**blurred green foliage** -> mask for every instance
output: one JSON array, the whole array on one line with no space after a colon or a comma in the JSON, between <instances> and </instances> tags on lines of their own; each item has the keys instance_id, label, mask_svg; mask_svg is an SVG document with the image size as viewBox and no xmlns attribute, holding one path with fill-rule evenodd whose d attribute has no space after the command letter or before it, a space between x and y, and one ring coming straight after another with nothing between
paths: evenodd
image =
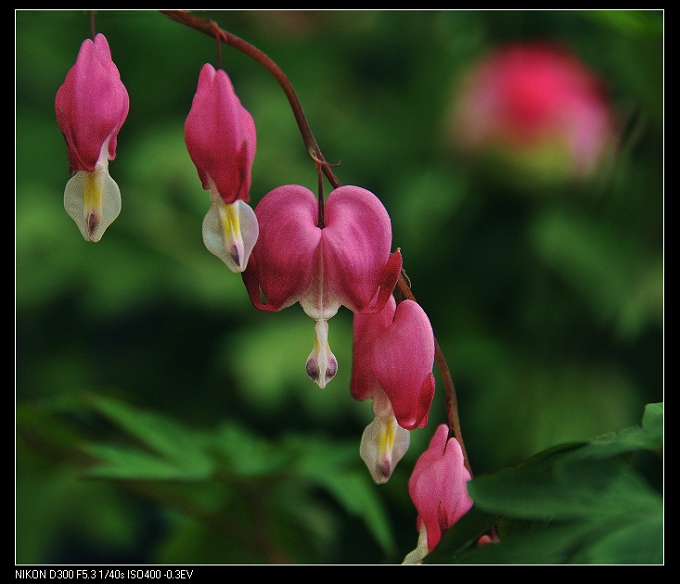
<instances>
[{"instance_id":1,"label":"blurred green foliage","mask_svg":"<svg viewBox=\"0 0 680 584\"><path fill-rule=\"evenodd\" d=\"M152 11L98 11L95 28L106 35L132 104L110 170L122 193L123 211L98 244L87 244L63 209L63 189L69 177L66 148L54 117L54 96L90 30L88 11L16 11L16 106L15 291L17 439L16 504L16 562L21 563L159 562L178 563L398 563L416 545L415 512L405 487L415 461L446 414L440 376L428 427L412 432L411 448L387 485L373 486L358 453L362 430L372 418L370 405L350 399L351 317L344 308L330 321L330 342L340 364L338 376L322 391L305 376L304 364L313 342L313 324L297 305L277 314L260 313L251 305L241 281L203 247L200 224L210 202L184 147L183 128L203 62L217 63L215 41ZM377 194L392 216L395 248L400 247L415 296L429 316L455 381L466 448L475 476L492 475L555 445L586 440L638 424L644 404L663 401L664 184L663 167L663 12L648 11L427 11L221 11L200 13L266 52L285 72L295 88L319 145L342 183L361 185ZM565 44L606 82L620 126L619 148L597 176L586 182L517 181L507 170L461 154L451 145L449 119L454 96L467 69L489 50L509 42L547 38ZM275 186L295 182L316 190L316 177L282 90L265 70L238 51L222 47L222 65L257 125L258 141L251 194L253 204Z\"/></svg>"}]
</instances>

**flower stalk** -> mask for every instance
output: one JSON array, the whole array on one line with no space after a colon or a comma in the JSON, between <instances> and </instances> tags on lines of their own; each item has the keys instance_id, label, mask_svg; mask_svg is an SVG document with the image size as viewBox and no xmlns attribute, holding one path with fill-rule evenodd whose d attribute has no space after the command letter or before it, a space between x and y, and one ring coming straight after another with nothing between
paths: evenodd
<instances>
[{"instance_id":1,"label":"flower stalk","mask_svg":"<svg viewBox=\"0 0 680 584\"><path fill-rule=\"evenodd\" d=\"M465 467L472 477L472 472L463 439L460 423L455 386L443 352L435 335L434 339L435 347L435 361L441 374L443 383L445 387L445 398L447 418L449 430L449 437L455 437L458 441L462 449ZM412 300L416 300L410 287L410 281L402 269L402 274L398 280L397 285L401 294L406 298Z\"/></svg>"}]
</instances>

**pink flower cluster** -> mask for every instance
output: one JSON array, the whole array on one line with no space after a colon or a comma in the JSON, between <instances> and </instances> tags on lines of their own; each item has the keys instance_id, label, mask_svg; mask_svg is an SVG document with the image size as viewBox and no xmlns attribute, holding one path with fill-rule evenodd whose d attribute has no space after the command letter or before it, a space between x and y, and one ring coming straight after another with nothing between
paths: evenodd
<instances>
[{"instance_id":1,"label":"pink flower cluster","mask_svg":"<svg viewBox=\"0 0 680 584\"><path fill-rule=\"evenodd\" d=\"M375 417L362 436L360 453L376 483L385 483L409 446L409 432L426 426L436 386L432 369L436 347L432 327L423 308L413 300L396 301L394 291L402 270L401 252L392 250L392 227L388 212L375 194L358 186L338 186L323 200L301 185L280 185L262 197L254 210L249 206L252 168L257 143L254 119L241 103L226 72L205 63L198 78L198 85L184 128L185 143L204 189L210 191L210 208L203 222L204 245L234 272L240 273L253 306L263 311L277 312L297 303L314 322L315 340L305 368L308 375L321 389L337 375L338 363L328 342L328 322L343 306L354 314L353 358L350 391L355 400L372 400ZM57 92L55 107L58 122L66 141L73 176L65 190L65 206L87 240L97 241L120 210L120 192L108 173L108 161L115 159L117 135L128 113L129 97L111 57L107 39L100 34L82 44L76 63ZM429 448L417 462L409 486L428 551L435 547L443 532L465 512L471 504L464 485L469 478L464 469L461 448L456 439L447 439L445 426L440 426Z\"/></svg>"},{"instance_id":2,"label":"pink flower cluster","mask_svg":"<svg viewBox=\"0 0 680 584\"><path fill-rule=\"evenodd\" d=\"M205 245L234 271L240 273L253 306L263 311L277 312L297 303L314 322L314 344L306 363L306 374L322 389L338 372L338 362L329 345L329 321L343 305L354 314L354 346L351 393L356 400L372 399L375 419L364 432L360 452L376 483L386 482L408 447L410 430L426 425L434 393L434 338L430 321L416 301L406 300L397 305L393 293L403 267L400 251L392 251L392 229L389 214L379 199L371 192L358 186L338 186L322 202L312 191L301 185L280 185L263 196L253 211L249 207L252 164L255 150L255 127L251 115L243 108L226 73L207 64L202 69L193 103L185 124L185 141L204 188L211 191L211 209L203 224Z\"/></svg>"}]
</instances>

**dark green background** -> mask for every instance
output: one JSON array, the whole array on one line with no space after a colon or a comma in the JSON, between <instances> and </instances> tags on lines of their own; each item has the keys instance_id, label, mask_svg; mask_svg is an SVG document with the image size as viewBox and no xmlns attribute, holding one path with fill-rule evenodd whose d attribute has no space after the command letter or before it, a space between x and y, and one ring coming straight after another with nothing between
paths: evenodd
<instances>
[{"instance_id":1,"label":"dark green background","mask_svg":"<svg viewBox=\"0 0 680 584\"><path fill-rule=\"evenodd\" d=\"M400 247L413 292L430 317L457 388L463 434L474 473L492 473L558 443L589 438L639 422L643 404L663 400L663 13L656 12L506 11L325 11L303 12L227 11L202 14L263 50L284 70L295 88L319 145L342 183L367 187L381 199L392 217L394 247ZM69 177L66 147L55 120L54 97L90 28L86 11L16 11L16 402L39 413L87 392L112 395L195 428L213 428L227 419L273 441L285 435L320 436L339 444L356 443L356 459L362 430L372 418L370 405L350 398L351 316L344 308L330 321L330 343L341 365L337 377L322 391L305 376L304 364L313 342L313 323L297 305L276 314L259 313L250 303L241 280L203 247L200 223L210 204L183 144L183 126L203 63L218 64L214 40L151 11L100 11L96 18L96 30L105 34L130 97L130 113L118 137L118 155L109 168L122 193L122 212L97 245L87 244L63 209L63 190ZM450 111L466 69L489 50L504 43L545 38L563 43L605 80L619 124L619 152L591 180L579 183L518 176L486 161L461 155L451 145ZM114 483L83 480L70 460L26 440L22 425L17 449L16 498L16 562L170 562L180 512ZM316 189L316 177L282 90L261 66L230 47L222 47L222 65L257 125L258 147L253 168L252 205L275 186L295 182ZM405 486L416 459L446 415L440 376L428 427L413 432L411 448L388 485L374 487L387 506L397 549L386 557L358 519L329 499L318 496L326 543L314 557L293 554L293 562L398 562L416 545L415 514ZM78 418L76 427L84 436L107 431ZM200 562L238 562L216 549Z\"/></svg>"}]
</instances>

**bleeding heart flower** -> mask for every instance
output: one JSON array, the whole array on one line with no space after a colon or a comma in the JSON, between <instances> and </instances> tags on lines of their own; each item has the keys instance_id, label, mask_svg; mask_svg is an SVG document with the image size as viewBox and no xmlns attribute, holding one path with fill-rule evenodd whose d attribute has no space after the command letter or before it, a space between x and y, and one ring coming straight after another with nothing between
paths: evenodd
<instances>
[{"instance_id":1,"label":"bleeding heart flower","mask_svg":"<svg viewBox=\"0 0 680 584\"><path fill-rule=\"evenodd\" d=\"M408 449L409 441L409 430L426 426L435 388L435 381L432 371L435 350L433 332L427 315L415 301L405 300L397 305L394 297L390 297L382 311L374 314L355 314L354 321L353 363L351 381L351 394L357 400L372 399L375 417L362 436L360 453L376 483L384 483L389 479L396 465Z\"/></svg>"},{"instance_id":2,"label":"bleeding heart flower","mask_svg":"<svg viewBox=\"0 0 680 584\"><path fill-rule=\"evenodd\" d=\"M460 444L455 437L449 438L449 430L445 424L440 424L437 428L428 448L418 459L409 481L409 494L418 512L417 524L420 535L417 548L406 557L404 563L416 563L435 548L441 539L443 533L461 518L474 504L467 491L467 482L472 478L464 463L464 456Z\"/></svg>"},{"instance_id":3,"label":"bleeding heart flower","mask_svg":"<svg viewBox=\"0 0 680 584\"><path fill-rule=\"evenodd\" d=\"M74 220L86 240L96 242L119 214L121 207L120 189L108 173L108 162L116 157L117 135L127 116L129 108L129 96L112 59L107 39L100 33L91 40L87 39L82 44L75 64L68 72L64 82L57 91L55 102L55 111L58 124L67 144L70 170L74 175L67 184L64 196L64 205L67 212Z\"/></svg>"},{"instance_id":4,"label":"bleeding heart flower","mask_svg":"<svg viewBox=\"0 0 680 584\"><path fill-rule=\"evenodd\" d=\"M253 211L248 205L251 182L251 170L256 148L256 133L253 118L241 104L226 73L222 70L216 70L209 64L205 64L200 72L197 91L185 123L185 141L189 154L197 169L203 188L211 192L211 208L203 221L203 239L208 250L219 258L234 272L243 272L259 234L258 224Z\"/></svg>"},{"instance_id":5,"label":"bleeding heart flower","mask_svg":"<svg viewBox=\"0 0 680 584\"><path fill-rule=\"evenodd\" d=\"M391 221L383 205L373 193L357 186L342 186L332 191L325 201L323 226L318 225L318 199L308 188L297 185L285 185L275 189L262 198L255 210L260 230L260 236L253 250L248 267L243 274L243 279L252 302L258 309L274 312L299 302L306 314L315 320L315 343L307 363L307 374L322 388L337 373L337 362L328 344L328 321L342 305L354 312L379 311L391 295L401 270L401 256L398 251L391 254Z\"/></svg>"},{"instance_id":6,"label":"bleeding heart flower","mask_svg":"<svg viewBox=\"0 0 680 584\"><path fill-rule=\"evenodd\" d=\"M404 300L397 305L392 296L381 312L376 314L355 314L354 319L354 340L351 391L353 397L358 400L373 399L377 390L382 390L387 395L399 425L408 430L426 426L435 388L435 380L432 372L435 350L433 331L428 317L419 304L412 300Z\"/></svg>"}]
</instances>

